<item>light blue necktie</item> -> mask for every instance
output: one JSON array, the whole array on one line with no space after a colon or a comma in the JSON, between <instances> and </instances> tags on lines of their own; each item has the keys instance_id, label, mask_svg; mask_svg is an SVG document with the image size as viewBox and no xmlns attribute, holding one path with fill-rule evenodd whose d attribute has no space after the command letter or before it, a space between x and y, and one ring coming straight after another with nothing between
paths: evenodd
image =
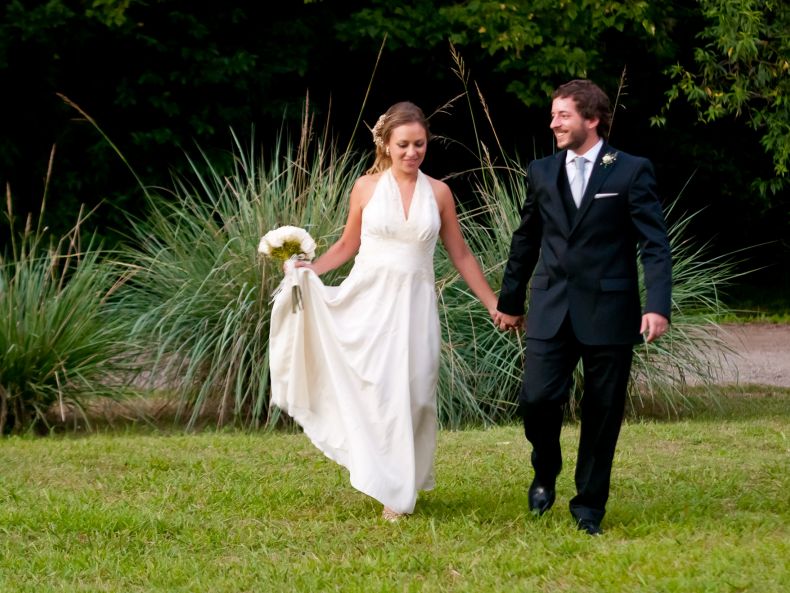
<instances>
[{"instance_id":1,"label":"light blue necktie","mask_svg":"<svg viewBox=\"0 0 790 593\"><path fill-rule=\"evenodd\" d=\"M571 188L573 198L577 208L579 207L581 202L584 191L585 179L585 165L586 159L581 156L576 156L574 160L576 171Z\"/></svg>"}]
</instances>

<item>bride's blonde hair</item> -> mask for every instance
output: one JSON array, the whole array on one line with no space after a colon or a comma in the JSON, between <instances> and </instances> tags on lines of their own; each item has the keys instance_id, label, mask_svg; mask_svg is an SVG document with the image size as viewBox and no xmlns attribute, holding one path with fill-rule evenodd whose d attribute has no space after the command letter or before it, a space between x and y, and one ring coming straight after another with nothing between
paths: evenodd
<instances>
[{"instance_id":1,"label":"bride's blonde hair","mask_svg":"<svg viewBox=\"0 0 790 593\"><path fill-rule=\"evenodd\" d=\"M374 174L385 170L391 166L392 162L387 149L391 134L394 129L402 125L417 122L425 129L427 139L431 138L428 122L422 110L416 105L407 101L393 104L384 114L380 116L371 130L375 147L375 160L373 164L365 173Z\"/></svg>"}]
</instances>

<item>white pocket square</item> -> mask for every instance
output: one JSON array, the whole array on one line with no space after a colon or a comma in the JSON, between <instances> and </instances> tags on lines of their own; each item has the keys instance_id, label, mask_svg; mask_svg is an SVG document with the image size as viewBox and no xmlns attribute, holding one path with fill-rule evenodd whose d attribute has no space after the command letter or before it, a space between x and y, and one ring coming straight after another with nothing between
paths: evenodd
<instances>
[{"instance_id":1,"label":"white pocket square","mask_svg":"<svg viewBox=\"0 0 790 593\"><path fill-rule=\"evenodd\" d=\"M618 195L618 193L598 193L594 195L594 199L606 198L610 197L614 197Z\"/></svg>"}]
</instances>

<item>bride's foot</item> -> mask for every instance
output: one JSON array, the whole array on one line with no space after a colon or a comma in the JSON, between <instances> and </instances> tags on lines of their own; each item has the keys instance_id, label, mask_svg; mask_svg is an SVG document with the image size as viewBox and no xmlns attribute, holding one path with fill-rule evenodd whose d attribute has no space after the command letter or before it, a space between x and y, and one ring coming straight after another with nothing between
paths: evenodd
<instances>
[{"instance_id":1,"label":"bride's foot","mask_svg":"<svg viewBox=\"0 0 790 593\"><path fill-rule=\"evenodd\" d=\"M406 514L397 512L385 506L382 512L382 518L386 521L391 522L395 522L402 518L406 516Z\"/></svg>"}]
</instances>

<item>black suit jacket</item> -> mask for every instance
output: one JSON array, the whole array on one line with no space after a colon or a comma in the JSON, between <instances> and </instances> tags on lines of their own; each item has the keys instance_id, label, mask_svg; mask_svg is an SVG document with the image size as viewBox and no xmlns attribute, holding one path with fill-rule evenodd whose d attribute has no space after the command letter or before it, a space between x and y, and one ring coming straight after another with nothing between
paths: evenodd
<instances>
[{"instance_id":1,"label":"black suit jacket","mask_svg":"<svg viewBox=\"0 0 790 593\"><path fill-rule=\"evenodd\" d=\"M527 176L528 189L520 224L513 236L498 303L499 311L513 315L523 315L528 281L532 275L526 337L545 339L554 337L568 314L576 336L583 344L596 345L636 343L640 341L641 312L638 284L637 245L639 249L647 295L644 312L656 312L670 319L672 272L670 249L663 212L657 196L652 164L646 159L627 154L604 143L595 163L579 209L571 220L563 203L563 193L568 184L565 167L566 151L531 162Z\"/></svg>"}]
</instances>

